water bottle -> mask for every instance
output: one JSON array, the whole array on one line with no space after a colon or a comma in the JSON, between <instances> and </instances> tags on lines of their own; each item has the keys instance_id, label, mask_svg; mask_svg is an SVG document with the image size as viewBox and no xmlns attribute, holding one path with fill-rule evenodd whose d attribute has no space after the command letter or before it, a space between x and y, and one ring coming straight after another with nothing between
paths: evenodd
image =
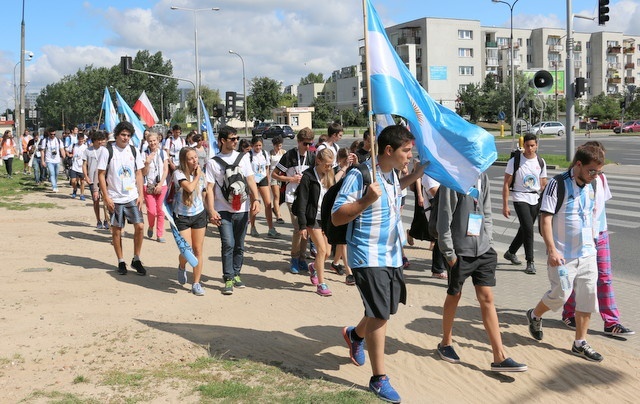
<instances>
[{"instance_id":1,"label":"water bottle","mask_svg":"<svg viewBox=\"0 0 640 404\"><path fill-rule=\"evenodd\" d=\"M232 201L232 209L236 211L240 210L242 204L242 200L241 195L237 194L233 194Z\"/></svg>"},{"instance_id":2,"label":"water bottle","mask_svg":"<svg viewBox=\"0 0 640 404\"><path fill-rule=\"evenodd\" d=\"M563 291L571 290L571 286L569 278L567 268L563 265L562 265L558 267L558 273L560 280L560 284Z\"/></svg>"}]
</instances>

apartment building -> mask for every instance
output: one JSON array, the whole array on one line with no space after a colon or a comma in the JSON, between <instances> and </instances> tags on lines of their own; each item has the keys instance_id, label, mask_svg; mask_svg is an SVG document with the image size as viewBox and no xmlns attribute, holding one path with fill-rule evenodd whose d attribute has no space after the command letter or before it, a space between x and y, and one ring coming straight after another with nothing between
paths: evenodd
<instances>
[{"instance_id":1,"label":"apartment building","mask_svg":"<svg viewBox=\"0 0 640 404\"><path fill-rule=\"evenodd\" d=\"M458 92L471 84L481 84L487 75L493 74L501 84L510 82L511 54L509 44L510 28L483 26L476 20L425 17L386 28L387 35L402 61L434 100L455 111ZM532 76L538 69L548 70L554 78L556 84L543 95L551 97L558 93L559 97L564 97L565 75L568 68L572 68L573 77L582 77L586 79L587 93L577 102L585 102L591 97L601 93L612 94L625 94L640 81L640 53L636 50L640 41L640 36L630 36L620 32L608 31L589 33L573 32L573 66L566 66L567 53L566 30L558 28L514 29L514 65L517 72ZM360 107L366 103L366 86L363 48L360 48L360 64L335 71L328 83L303 86L298 87L298 101L300 106L310 106L315 97L323 97L339 109Z\"/></svg>"}]
</instances>

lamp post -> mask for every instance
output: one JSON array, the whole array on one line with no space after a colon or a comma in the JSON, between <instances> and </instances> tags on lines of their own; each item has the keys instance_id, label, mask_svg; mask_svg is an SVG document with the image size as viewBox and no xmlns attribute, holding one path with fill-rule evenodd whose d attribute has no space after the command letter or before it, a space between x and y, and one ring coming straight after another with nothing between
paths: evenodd
<instances>
[{"instance_id":1,"label":"lamp post","mask_svg":"<svg viewBox=\"0 0 640 404\"><path fill-rule=\"evenodd\" d=\"M236 52L232 50L228 50L230 54L234 54L239 57L242 63L243 90L243 108L244 112L245 130L245 135L249 134L248 130L248 126L247 103L246 85L245 68L245 64L242 56Z\"/></svg>"},{"instance_id":2,"label":"lamp post","mask_svg":"<svg viewBox=\"0 0 640 404\"><path fill-rule=\"evenodd\" d=\"M195 67L196 71L195 84L195 99L197 110L197 131L200 132L201 116L201 110L199 98L200 98L200 72L199 68L198 47L197 22L197 12L202 11L218 11L221 9L217 7L209 8L203 8L197 9L180 7L174 6L170 6L171 10L188 11L193 12L194 26L195 52Z\"/></svg>"},{"instance_id":3,"label":"lamp post","mask_svg":"<svg viewBox=\"0 0 640 404\"><path fill-rule=\"evenodd\" d=\"M510 49L510 56L511 86L511 100L512 118L511 123L512 145L512 150L515 143L515 126L516 122L515 109L515 65L514 61L515 57L515 53L513 43L513 9L515 5L519 0L515 0L512 4L502 0L492 0L492 2L497 3L501 3L505 4L509 7L510 11L510 41L509 45Z\"/></svg>"},{"instance_id":4,"label":"lamp post","mask_svg":"<svg viewBox=\"0 0 640 404\"><path fill-rule=\"evenodd\" d=\"M16 105L14 113L16 122L16 134L23 130L25 125L24 120L24 115L23 111L24 107L24 97L25 99L24 88L26 85L24 79L24 61L31 61L34 55L33 52L27 51L23 51L20 59L14 67L13 75L14 97ZM16 68L21 65L20 83L17 86L16 79ZM17 89L19 85L20 90Z\"/></svg>"}]
</instances>

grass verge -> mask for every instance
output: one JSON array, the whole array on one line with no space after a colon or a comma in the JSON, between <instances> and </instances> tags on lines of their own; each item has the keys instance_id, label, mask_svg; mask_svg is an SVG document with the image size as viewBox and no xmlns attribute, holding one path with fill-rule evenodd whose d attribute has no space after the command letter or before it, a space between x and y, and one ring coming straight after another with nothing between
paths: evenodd
<instances>
[{"instance_id":1,"label":"grass verge","mask_svg":"<svg viewBox=\"0 0 640 404\"><path fill-rule=\"evenodd\" d=\"M5 208L9 210L27 210L33 208L40 208L49 209L58 207L55 203L41 202L43 203L23 203L22 199L25 194L36 192L44 192L47 188L43 185L36 185L33 176L23 175L23 164L21 160L14 159L13 168L13 176L9 179L5 174L7 173L0 174L0 208ZM0 170L4 171L6 167L1 167Z\"/></svg>"}]
</instances>

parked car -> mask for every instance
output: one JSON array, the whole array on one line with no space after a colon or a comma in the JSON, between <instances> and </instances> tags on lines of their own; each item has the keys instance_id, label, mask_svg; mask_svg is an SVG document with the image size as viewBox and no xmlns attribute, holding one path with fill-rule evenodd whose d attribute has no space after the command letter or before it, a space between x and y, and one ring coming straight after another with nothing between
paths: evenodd
<instances>
[{"instance_id":1,"label":"parked car","mask_svg":"<svg viewBox=\"0 0 640 404\"><path fill-rule=\"evenodd\" d=\"M565 133L565 126L561 122L555 121L542 121L535 124L531 127L527 133L532 134L538 135L547 134L553 134L559 136L563 136Z\"/></svg>"},{"instance_id":2,"label":"parked car","mask_svg":"<svg viewBox=\"0 0 640 404\"><path fill-rule=\"evenodd\" d=\"M623 133L625 133L640 132L640 120L633 120L635 121L630 121L626 122L621 126L616 127L612 130L616 133L620 133L621 129Z\"/></svg>"},{"instance_id":3,"label":"parked car","mask_svg":"<svg viewBox=\"0 0 640 404\"><path fill-rule=\"evenodd\" d=\"M252 134L253 136L257 136L262 135L262 133L272 125L274 124L272 123L268 123L262 122L260 123L252 129Z\"/></svg>"},{"instance_id":4,"label":"parked car","mask_svg":"<svg viewBox=\"0 0 640 404\"><path fill-rule=\"evenodd\" d=\"M597 126L598 129L614 129L615 127L620 126L620 124L618 120L613 120L606 122L602 123Z\"/></svg>"},{"instance_id":5,"label":"parked car","mask_svg":"<svg viewBox=\"0 0 640 404\"><path fill-rule=\"evenodd\" d=\"M277 125L273 124L267 129L262 132L262 137L265 139L274 137L278 135L282 136L283 138L287 137L291 139L295 138L295 134L292 128L288 125Z\"/></svg>"}]
</instances>

